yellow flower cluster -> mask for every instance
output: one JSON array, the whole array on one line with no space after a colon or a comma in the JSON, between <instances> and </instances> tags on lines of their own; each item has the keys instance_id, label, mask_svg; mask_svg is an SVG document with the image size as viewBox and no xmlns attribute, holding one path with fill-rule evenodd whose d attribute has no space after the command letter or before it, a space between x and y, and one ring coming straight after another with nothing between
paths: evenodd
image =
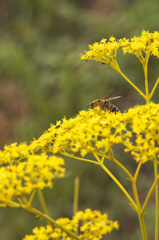
<instances>
[{"instance_id":1,"label":"yellow flower cluster","mask_svg":"<svg viewBox=\"0 0 159 240\"><path fill-rule=\"evenodd\" d=\"M22 143L18 145L16 144L18 143L14 143L9 146L7 145L5 146L3 151L0 150L0 165L4 164L4 163L8 164L12 164L10 165L17 163L23 159L27 158L28 157L30 153L29 152L28 145L26 143Z\"/></svg>"},{"instance_id":2,"label":"yellow flower cluster","mask_svg":"<svg viewBox=\"0 0 159 240\"><path fill-rule=\"evenodd\" d=\"M159 45L159 32L155 31L154 33L150 33L149 31L142 31L142 35L139 37L136 36L132 38L129 40L125 38L119 40L119 42L122 48L123 53L126 53L133 54L142 61L150 55L150 54L155 56L159 57L159 49L158 51Z\"/></svg>"},{"instance_id":3,"label":"yellow flower cluster","mask_svg":"<svg viewBox=\"0 0 159 240\"><path fill-rule=\"evenodd\" d=\"M21 197L31 193L33 190L38 189L42 189L45 187L52 187L52 179L56 177L63 177L65 172L65 169L63 168L64 162L65 161L61 158L53 156L49 157L44 153L40 154L42 155L31 155L24 161L22 161L17 164L4 166L0 168L0 201L4 202L2 201L5 199L9 200L13 200L14 197ZM14 153L14 150L13 146L12 144L12 149ZM14 148L17 148L16 144ZM11 155L13 154L10 151ZM5 148L4 153L6 150Z\"/></svg>"},{"instance_id":4,"label":"yellow flower cluster","mask_svg":"<svg viewBox=\"0 0 159 240\"><path fill-rule=\"evenodd\" d=\"M67 229L73 233L77 234L79 239L86 240L98 240L102 238L102 235L109 233L114 229L119 229L119 226L117 221L114 222L109 220L107 214L102 214L98 211L93 211L90 209L86 209L85 212L81 211L77 212L71 221L69 218L62 218L57 220L56 222ZM45 227L36 228L32 231L34 235L27 235L22 239L25 240L34 240L43 239L48 240L55 239L70 240L74 238L69 237L65 232L61 231L61 229L55 227L54 229L50 226Z\"/></svg>"},{"instance_id":5,"label":"yellow flower cluster","mask_svg":"<svg viewBox=\"0 0 159 240\"><path fill-rule=\"evenodd\" d=\"M120 47L123 53L127 53L133 54L142 61L152 55L159 57L159 49L158 51L159 45L159 32L155 31L154 33L149 33L149 31L145 31L143 30L141 35L140 37L136 37L136 36L130 40L125 38L117 40L113 37L110 37L108 43L106 39L102 39L99 43L97 42L92 45L89 45L89 51L87 51L83 54L81 55L81 59L90 60L100 61L101 62L107 64L111 66L116 66L116 55L117 51Z\"/></svg>"},{"instance_id":6,"label":"yellow flower cluster","mask_svg":"<svg viewBox=\"0 0 159 240\"><path fill-rule=\"evenodd\" d=\"M115 37L110 37L108 43L106 39L103 39L99 42L101 43L96 42L92 45L89 45L89 47L90 51L85 52L85 54L81 55L81 59L90 60L100 61L103 63L110 65L116 65L115 61L116 57L117 50L120 48L120 44L119 43L116 39Z\"/></svg>"},{"instance_id":7,"label":"yellow flower cluster","mask_svg":"<svg viewBox=\"0 0 159 240\"><path fill-rule=\"evenodd\" d=\"M82 111L74 118L67 120L64 117L63 121L59 121L56 126L52 125L38 140L34 140L30 145L30 151L34 152L38 150L51 152L55 154L57 153L65 155L66 151L71 151L73 155L79 152L83 158L88 153L93 153L109 156L109 151L111 147L119 143L125 145L125 151L130 151L136 161L142 161L143 163L149 160L156 161L158 157L159 149L158 145L159 143L159 132L158 128L159 124L159 104L150 103L142 106L137 106L127 111L129 112L113 114L113 113L101 111L98 107L87 111Z\"/></svg>"},{"instance_id":8,"label":"yellow flower cluster","mask_svg":"<svg viewBox=\"0 0 159 240\"><path fill-rule=\"evenodd\" d=\"M135 107L134 109L129 109L127 114L128 116L128 120L127 118L128 122L130 117L130 126L136 142L132 141L128 137L125 143L126 148L125 151L131 151L131 153L137 161L141 161L144 163L149 160L154 161L158 160L159 156L159 104L150 103L150 104Z\"/></svg>"}]
</instances>

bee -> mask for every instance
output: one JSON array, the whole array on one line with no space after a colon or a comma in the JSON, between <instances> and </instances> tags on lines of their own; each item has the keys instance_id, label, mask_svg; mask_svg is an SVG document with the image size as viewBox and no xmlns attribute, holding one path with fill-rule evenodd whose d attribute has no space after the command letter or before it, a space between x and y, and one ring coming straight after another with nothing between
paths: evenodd
<instances>
[{"instance_id":1,"label":"bee","mask_svg":"<svg viewBox=\"0 0 159 240\"><path fill-rule=\"evenodd\" d=\"M111 93L112 94L113 91L114 93L114 90L112 90L109 92L101 98L99 99L97 99L91 102L88 106L89 107L93 109L94 108L98 106L101 107L99 108L105 111L109 110L111 112L115 112L113 113L117 114L115 113L119 111L118 107L117 107L109 102L111 100L116 99L121 97L122 96L118 96L107 99L108 95L109 97Z\"/></svg>"}]
</instances>

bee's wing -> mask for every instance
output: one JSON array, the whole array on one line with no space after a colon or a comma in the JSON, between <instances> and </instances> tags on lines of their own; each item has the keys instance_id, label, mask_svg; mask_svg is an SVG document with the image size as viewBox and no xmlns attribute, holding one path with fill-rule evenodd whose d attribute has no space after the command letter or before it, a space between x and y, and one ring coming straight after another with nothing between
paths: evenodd
<instances>
[{"instance_id":1,"label":"bee's wing","mask_svg":"<svg viewBox=\"0 0 159 240\"><path fill-rule=\"evenodd\" d=\"M117 99L121 97L122 96L118 96L114 97L106 99L108 101L115 99Z\"/></svg>"},{"instance_id":2,"label":"bee's wing","mask_svg":"<svg viewBox=\"0 0 159 240\"><path fill-rule=\"evenodd\" d=\"M110 91L105 95L101 98L100 97L100 101L102 99L107 99L115 90L114 89Z\"/></svg>"},{"instance_id":3,"label":"bee's wing","mask_svg":"<svg viewBox=\"0 0 159 240\"><path fill-rule=\"evenodd\" d=\"M114 89L110 91L105 95L101 98L100 99L100 100L104 99L109 101L110 100L122 97L120 96L118 96L107 99L115 90L116 92L116 89Z\"/></svg>"}]
</instances>

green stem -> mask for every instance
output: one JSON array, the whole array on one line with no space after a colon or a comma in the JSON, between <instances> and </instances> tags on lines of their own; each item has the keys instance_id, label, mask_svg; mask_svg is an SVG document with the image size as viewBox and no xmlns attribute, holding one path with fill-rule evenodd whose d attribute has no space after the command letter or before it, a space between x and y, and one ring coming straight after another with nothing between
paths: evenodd
<instances>
[{"instance_id":1,"label":"green stem","mask_svg":"<svg viewBox=\"0 0 159 240\"><path fill-rule=\"evenodd\" d=\"M66 152L63 152L60 154L68 157L73 158L77 160L83 161L91 163L98 165L99 165L99 163L95 161L83 158L72 155Z\"/></svg>"},{"instance_id":2,"label":"green stem","mask_svg":"<svg viewBox=\"0 0 159 240\"><path fill-rule=\"evenodd\" d=\"M149 91L148 80L147 72L147 68L148 60L147 62L146 60L142 62L143 68L145 79L145 87L146 99L146 103L149 103L150 101Z\"/></svg>"},{"instance_id":3,"label":"green stem","mask_svg":"<svg viewBox=\"0 0 159 240\"><path fill-rule=\"evenodd\" d=\"M98 152L98 155L103 157L107 158L112 161L125 172L128 177L129 177L130 181L133 181L133 177L129 171L117 160L114 158L112 154L107 156L106 156L100 152L99 154Z\"/></svg>"},{"instance_id":4,"label":"green stem","mask_svg":"<svg viewBox=\"0 0 159 240\"><path fill-rule=\"evenodd\" d=\"M79 177L77 177L75 178L74 189L74 194L73 209L73 215L75 215L78 210L78 205L79 191Z\"/></svg>"},{"instance_id":5,"label":"green stem","mask_svg":"<svg viewBox=\"0 0 159 240\"><path fill-rule=\"evenodd\" d=\"M131 82L132 81L128 79L125 75L125 73L124 75L121 71L119 72L125 79L136 91L146 100L146 96L145 95L135 84Z\"/></svg>"},{"instance_id":6,"label":"green stem","mask_svg":"<svg viewBox=\"0 0 159 240\"><path fill-rule=\"evenodd\" d=\"M151 99L157 86L159 82L159 78L158 78L149 96L149 99Z\"/></svg>"},{"instance_id":7,"label":"green stem","mask_svg":"<svg viewBox=\"0 0 159 240\"><path fill-rule=\"evenodd\" d=\"M100 164L101 168L107 173L118 186L129 200L131 203L133 208L137 211L137 207L133 199L132 198L125 189L122 185L117 179L108 169L100 160L98 156L95 154L94 155L95 157Z\"/></svg>"},{"instance_id":8,"label":"green stem","mask_svg":"<svg viewBox=\"0 0 159 240\"><path fill-rule=\"evenodd\" d=\"M21 205L23 205L23 201L22 201L21 197L17 197L18 200Z\"/></svg>"},{"instance_id":9,"label":"green stem","mask_svg":"<svg viewBox=\"0 0 159 240\"><path fill-rule=\"evenodd\" d=\"M158 186L158 181L155 187L155 240L158 240L158 231L159 219L159 215L158 217L159 213L159 200L158 193L159 195ZM155 179L157 179L158 171L157 167L157 163L155 161L154 163L154 173Z\"/></svg>"},{"instance_id":10,"label":"green stem","mask_svg":"<svg viewBox=\"0 0 159 240\"><path fill-rule=\"evenodd\" d=\"M142 165L142 162L140 161L135 172L135 174L133 180L134 181L136 182L139 174L140 169Z\"/></svg>"},{"instance_id":11,"label":"green stem","mask_svg":"<svg viewBox=\"0 0 159 240\"><path fill-rule=\"evenodd\" d=\"M42 191L39 189L37 189L37 192L40 203L43 211L46 215L49 215L47 207L45 201Z\"/></svg>"},{"instance_id":12,"label":"green stem","mask_svg":"<svg viewBox=\"0 0 159 240\"><path fill-rule=\"evenodd\" d=\"M29 203L28 201L29 205L31 205L32 202L35 194L36 193L36 189L35 191L34 189L29 199Z\"/></svg>"},{"instance_id":13,"label":"green stem","mask_svg":"<svg viewBox=\"0 0 159 240\"><path fill-rule=\"evenodd\" d=\"M41 217L45 219L49 222L55 226L59 228L63 231L65 232L71 237L77 240L80 240L76 235L68 230L64 227L57 223L57 222L47 215L32 207L31 206L23 205L22 208L32 213Z\"/></svg>"},{"instance_id":14,"label":"green stem","mask_svg":"<svg viewBox=\"0 0 159 240\"><path fill-rule=\"evenodd\" d=\"M142 208L141 213L142 214L144 214L145 211L150 198L156 186L157 184L158 186L159 176L159 175L158 175L155 180L148 193Z\"/></svg>"},{"instance_id":15,"label":"green stem","mask_svg":"<svg viewBox=\"0 0 159 240\"><path fill-rule=\"evenodd\" d=\"M26 197L27 196L22 196L21 198L22 200L22 204L26 204L29 205L28 201Z\"/></svg>"},{"instance_id":16,"label":"green stem","mask_svg":"<svg viewBox=\"0 0 159 240\"><path fill-rule=\"evenodd\" d=\"M63 231L65 232L71 237L77 240L80 240L75 234L71 232L67 229L59 224L53 219L47 215L37 209L34 208L28 204L21 203L17 203L10 200L2 199L0 199L0 201L5 203L5 207L8 206L18 208L22 208L34 214L43 218L50 223L59 228Z\"/></svg>"},{"instance_id":17,"label":"green stem","mask_svg":"<svg viewBox=\"0 0 159 240\"><path fill-rule=\"evenodd\" d=\"M132 186L135 200L137 207L137 211L140 224L143 238L143 240L147 240L147 236L145 223L144 216L143 212L142 212L139 198L137 189L137 185L136 184L140 169L142 165L142 161L141 163L140 161L135 172L135 174L132 182Z\"/></svg>"},{"instance_id":18,"label":"green stem","mask_svg":"<svg viewBox=\"0 0 159 240\"><path fill-rule=\"evenodd\" d=\"M141 210L140 202L139 199L137 190L136 181L134 181L133 183L132 181L132 186L135 200L137 207L137 211L139 220L142 233L143 240L147 240L147 236L145 224L144 216Z\"/></svg>"},{"instance_id":19,"label":"green stem","mask_svg":"<svg viewBox=\"0 0 159 240\"><path fill-rule=\"evenodd\" d=\"M16 202L13 202L13 201L1 198L0 201L1 202L3 202L3 204L1 204L1 207L9 207L7 206L11 207L18 208L22 205ZM18 198L18 200L19 200L19 199Z\"/></svg>"},{"instance_id":20,"label":"green stem","mask_svg":"<svg viewBox=\"0 0 159 240\"><path fill-rule=\"evenodd\" d=\"M133 82L128 78L126 76L121 70L118 64L116 63L115 67L111 66L127 81L142 97L146 100L146 96Z\"/></svg>"}]
</instances>

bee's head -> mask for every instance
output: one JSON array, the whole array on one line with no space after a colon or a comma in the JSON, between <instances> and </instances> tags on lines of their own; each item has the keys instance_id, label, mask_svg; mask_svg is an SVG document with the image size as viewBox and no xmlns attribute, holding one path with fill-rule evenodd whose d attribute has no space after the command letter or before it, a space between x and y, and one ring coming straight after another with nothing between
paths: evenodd
<instances>
[{"instance_id":1,"label":"bee's head","mask_svg":"<svg viewBox=\"0 0 159 240\"><path fill-rule=\"evenodd\" d=\"M86 107L92 108L92 109L98 106L99 105L99 101L101 100L98 99L93 101Z\"/></svg>"},{"instance_id":2,"label":"bee's head","mask_svg":"<svg viewBox=\"0 0 159 240\"><path fill-rule=\"evenodd\" d=\"M89 103L90 104L86 107L89 108L93 108L94 106L94 102L93 102Z\"/></svg>"}]
</instances>

